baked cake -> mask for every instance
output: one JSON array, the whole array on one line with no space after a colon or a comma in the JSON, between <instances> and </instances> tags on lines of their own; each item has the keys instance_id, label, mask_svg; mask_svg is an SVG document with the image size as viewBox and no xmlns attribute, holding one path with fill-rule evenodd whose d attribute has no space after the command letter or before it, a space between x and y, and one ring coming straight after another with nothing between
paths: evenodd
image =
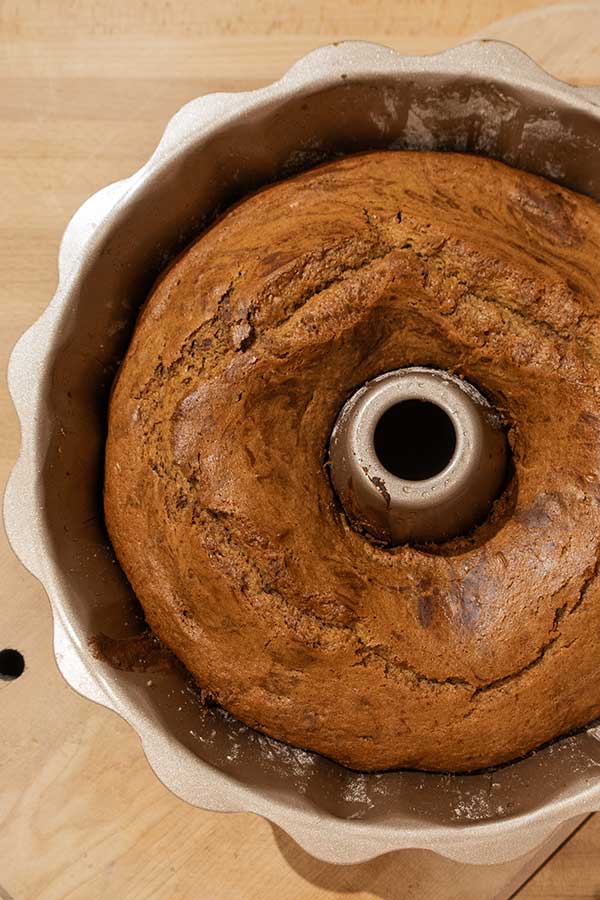
<instances>
[{"instance_id":1,"label":"baked cake","mask_svg":"<svg viewBox=\"0 0 600 900\"><path fill-rule=\"evenodd\" d=\"M257 730L364 771L410 766L428 770L467 771L511 760L600 714L600 328L600 208L592 200L489 159L457 154L387 151L347 157L262 190L228 211L164 272L144 306L112 393L106 454L105 510L113 547L154 631L220 705ZM421 364L461 375L481 390L503 418L511 450L512 474L486 521L470 533L443 544L382 546L349 523L332 489L327 466L328 440L339 410L357 387L383 372Z\"/></svg>"}]
</instances>

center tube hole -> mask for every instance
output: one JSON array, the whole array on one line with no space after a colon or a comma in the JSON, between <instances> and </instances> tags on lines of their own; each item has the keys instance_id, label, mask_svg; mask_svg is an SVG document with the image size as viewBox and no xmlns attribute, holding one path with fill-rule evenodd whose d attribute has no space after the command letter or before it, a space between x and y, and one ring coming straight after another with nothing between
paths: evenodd
<instances>
[{"instance_id":1,"label":"center tube hole","mask_svg":"<svg viewBox=\"0 0 600 900\"><path fill-rule=\"evenodd\" d=\"M405 400L391 407L381 416L374 432L374 448L380 463L392 474L404 480L420 481L436 476L445 469L452 459L456 446L456 432L451 419L441 407L429 401Z\"/></svg>"}]
</instances>

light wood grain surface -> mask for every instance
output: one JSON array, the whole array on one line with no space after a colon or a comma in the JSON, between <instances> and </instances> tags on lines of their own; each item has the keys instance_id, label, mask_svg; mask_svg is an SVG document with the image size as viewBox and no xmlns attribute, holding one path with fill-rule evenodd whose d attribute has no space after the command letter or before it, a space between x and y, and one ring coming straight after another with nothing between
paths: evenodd
<instances>
[{"instance_id":1,"label":"light wood grain surface","mask_svg":"<svg viewBox=\"0 0 600 900\"><path fill-rule=\"evenodd\" d=\"M344 37L377 40L408 53L435 53L476 33L515 41L557 76L581 83L600 82L600 4L584 2L544 8L538 0L332 0L283 3L279 0L164 0L98 0L94 3L74 0L0 0L0 316L0 363L4 370L12 344L44 307L55 290L58 241L72 212L95 190L138 169L156 145L166 121L187 100L209 91L253 88L275 79L298 57L315 46ZM18 647L28 663L22 678L0 684L0 898L48 900L111 898L118 900L299 900L338 897L486 900L515 885L532 860L499 867L460 867L424 853L393 854L361 866L334 867L310 858L281 832L250 814L220 815L193 809L171 795L149 771L135 733L116 716L78 697L61 681L52 656L50 612L41 587L16 563L2 534L0 542L0 646ZM520 891L521 900L600 898L600 817L593 817ZM19 449L16 418L3 383L0 392L0 478L4 481Z\"/></svg>"}]
</instances>

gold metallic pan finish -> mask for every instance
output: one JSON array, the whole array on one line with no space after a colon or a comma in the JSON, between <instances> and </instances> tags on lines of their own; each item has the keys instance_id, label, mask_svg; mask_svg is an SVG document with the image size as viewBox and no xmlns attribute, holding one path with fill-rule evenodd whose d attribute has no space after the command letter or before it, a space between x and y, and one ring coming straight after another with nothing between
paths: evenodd
<instances>
[{"instance_id":1,"label":"gold metallic pan finish","mask_svg":"<svg viewBox=\"0 0 600 900\"><path fill-rule=\"evenodd\" d=\"M475 42L437 56L407 59L383 47L358 43L326 47L305 57L278 83L252 93L211 96L191 102L172 119L154 156L133 178L107 188L89 200L71 221L61 245L59 290L43 316L20 340L10 361L9 381L22 426L21 453L4 498L9 539L25 564L45 585L53 607L57 661L66 680L82 694L117 711L140 733L149 762L165 784L190 802L208 809L253 811L270 818L318 857L347 864L405 846L427 848L462 861L501 861L527 852L569 817L600 808L600 745L591 729L492 773L453 777L404 771L375 776L357 775L313 754L293 750L256 734L215 710L201 711L178 671L154 676L114 669L90 655L88 640L101 632L118 639L135 630L130 590L109 548L99 502L108 392L140 306L157 275L215 214L253 189L340 154L380 148L472 151L554 179L574 190L600 200L600 90L579 90L553 79L509 45ZM414 357L357 377L347 392L332 403L330 426L346 399L370 377L408 364L432 365L432 360ZM504 415L488 384L469 377ZM554 420L566 405L564 398L556 398Z\"/></svg>"}]
</instances>

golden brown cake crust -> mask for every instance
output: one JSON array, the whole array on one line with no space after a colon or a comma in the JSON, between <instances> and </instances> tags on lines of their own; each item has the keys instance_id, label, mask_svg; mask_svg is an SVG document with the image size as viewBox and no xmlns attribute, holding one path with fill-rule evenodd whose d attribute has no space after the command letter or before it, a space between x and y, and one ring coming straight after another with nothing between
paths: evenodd
<instances>
[{"instance_id":1,"label":"golden brown cake crust","mask_svg":"<svg viewBox=\"0 0 600 900\"><path fill-rule=\"evenodd\" d=\"M153 629L223 706L245 722L273 736L365 770L404 766L436 770L468 770L506 761L600 714L600 450L600 328L600 208L590 200L488 159L454 154L382 152L346 158L268 188L233 208L180 257L158 282L142 312L112 395L106 458L105 508L111 541ZM336 503L324 464L329 434L340 407L357 386L380 373L414 364L456 371L480 388L501 411L508 425L516 475L489 522L468 537L440 547L378 547L350 527Z\"/></svg>"}]
</instances>

